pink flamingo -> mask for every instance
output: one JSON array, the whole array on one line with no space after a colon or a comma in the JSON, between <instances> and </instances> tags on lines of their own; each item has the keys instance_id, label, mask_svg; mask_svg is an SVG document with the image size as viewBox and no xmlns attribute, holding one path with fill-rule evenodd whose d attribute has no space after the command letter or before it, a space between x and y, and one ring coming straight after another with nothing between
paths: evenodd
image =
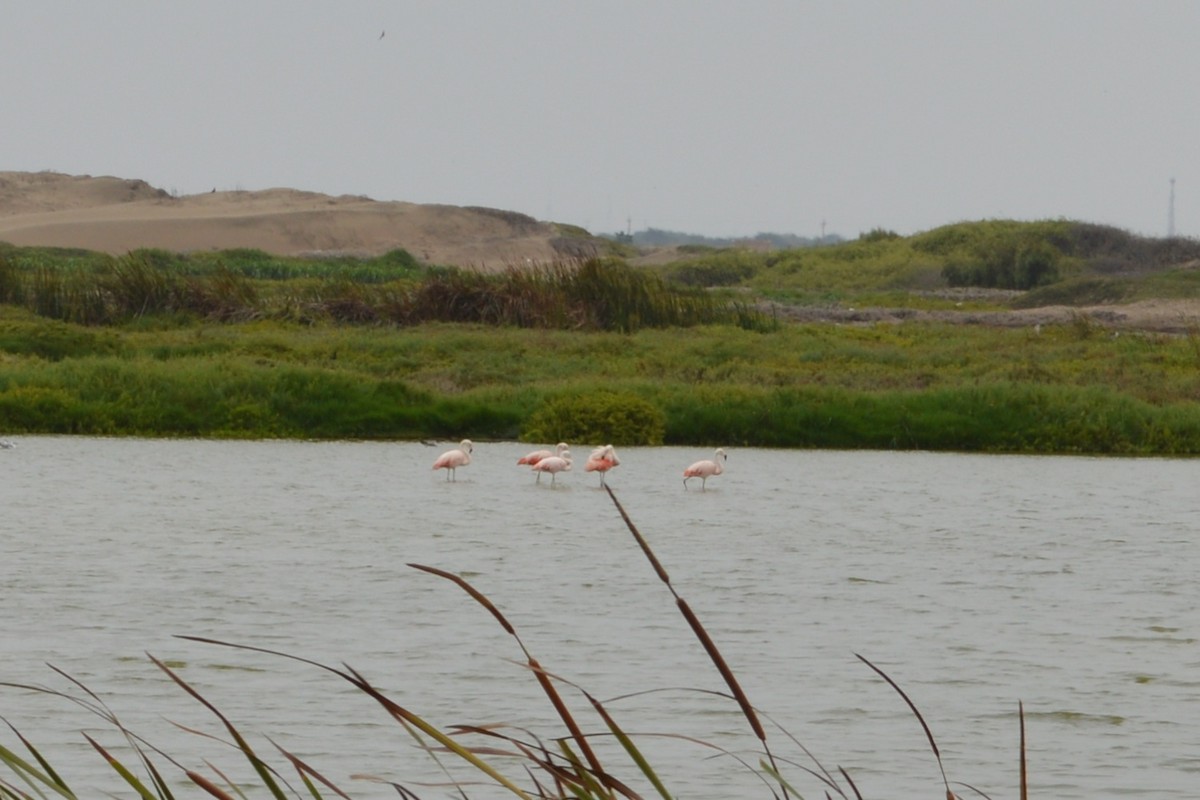
<instances>
[{"instance_id":1,"label":"pink flamingo","mask_svg":"<svg viewBox=\"0 0 1200 800\"><path fill-rule=\"evenodd\" d=\"M540 475L544 472L552 474L552 486L555 486L556 475L560 472L571 470L572 462L569 450L562 450L559 456L549 456L540 460L532 466L532 470L538 473L538 481L540 484Z\"/></svg>"},{"instance_id":2,"label":"pink flamingo","mask_svg":"<svg viewBox=\"0 0 1200 800\"><path fill-rule=\"evenodd\" d=\"M470 455L473 450L473 443L468 439L463 439L458 449L450 450L440 455L433 465L432 470L447 469L447 480L456 480L456 468L469 465L471 461Z\"/></svg>"},{"instance_id":3,"label":"pink flamingo","mask_svg":"<svg viewBox=\"0 0 1200 800\"><path fill-rule=\"evenodd\" d=\"M552 456L562 456L563 452L568 450L568 446L565 442L561 442L556 445L554 452L544 449L533 451L519 459L516 463L519 465L527 465L531 466L536 465L539 461Z\"/></svg>"},{"instance_id":4,"label":"pink flamingo","mask_svg":"<svg viewBox=\"0 0 1200 800\"><path fill-rule=\"evenodd\" d=\"M694 463L685 469L683 473L683 481L686 492L688 479L698 477L702 478L702 491L706 491L706 483L707 477L721 475L724 470L723 466L727 456L723 449L719 448L715 450L715 460L702 460Z\"/></svg>"},{"instance_id":5,"label":"pink flamingo","mask_svg":"<svg viewBox=\"0 0 1200 800\"><path fill-rule=\"evenodd\" d=\"M597 448L592 451L584 467L586 472L597 471L601 473L601 486L605 485L605 473L620 464L619 460L612 445L608 444Z\"/></svg>"}]
</instances>

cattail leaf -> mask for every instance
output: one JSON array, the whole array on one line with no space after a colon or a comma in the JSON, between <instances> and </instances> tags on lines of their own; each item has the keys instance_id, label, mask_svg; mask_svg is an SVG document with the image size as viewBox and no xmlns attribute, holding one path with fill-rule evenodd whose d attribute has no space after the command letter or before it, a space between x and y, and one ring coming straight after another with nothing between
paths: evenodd
<instances>
[{"instance_id":1,"label":"cattail leaf","mask_svg":"<svg viewBox=\"0 0 1200 800\"><path fill-rule=\"evenodd\" d=\"M104 758L113 769L145 800L158 800L130 770L88 734L84 733L84 737Z\"/></svg>"}]
</instances>

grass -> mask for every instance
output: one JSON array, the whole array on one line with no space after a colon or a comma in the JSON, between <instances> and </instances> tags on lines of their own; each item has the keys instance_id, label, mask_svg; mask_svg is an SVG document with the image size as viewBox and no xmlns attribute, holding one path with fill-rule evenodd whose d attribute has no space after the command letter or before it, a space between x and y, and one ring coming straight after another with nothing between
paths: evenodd
<instances>
[{"instance_id":1,"label":"grass","mask_svg":"<svg viewBox=\"0 0 1200 800\"><path fill-rule=\"evenodd\" d=\"M159 272L190 276L201 276L224 271L249 279L276 281L333 276L366 283L381 283L420 276L425 271L412 255L400 248L376 257L330 256L304 258L271 254L261 250L246 248L180 253L159 249L137 249L120 258L82 249L44 247L18 247L0 242L0 262L16 273L29 273L45 270L68 273L105 274L120 262L144 266Z\"/></svg>"},{"instance_id":2,"label":"grass","mask_svg":"<svg viewBox=\"0 0 1200 800\"><path fill-rule=\"evenodd\" d=\"M542 330L434 322L405 328L259 321L176 325L168 318L100 328L47 320L17 308L0 311L0 427L6 436L27 433L264 438L562 440L553 425L587 427L593 437L620 444L707 445L714 441L740 446L952 450L984 452L1192 455L1200 452L1200 336L1125 335L1115 339L1086 318L1034 331L919 323L869 326L791 325L763 333L725 324L628 332Z\"/></svg>"},{"instance_id":3,"label":"grass","mask_svg":"<svg viewBox=\"0 0 1200 800\"><path fill-rule=\"evenodd\" d=\"M645 327L687 326L725 322L756 328L771 328L774 322L746 305L702 291L671 286L653 273L631 269L620 262L595 259L508 269L498 274L446 268L422 269L411 259L389 254L366 265L272 257L258 251L226 251L216 256L186 256L142 249L117 258L102 257L80 264L77 259L49 262L23 251L0 248L0 302L26 308L41 317L94 326L121 324L151 316L172 316L213 321L281 320L312 324L323 322L406 325L436 321L505 325L530 328L632 331Z\"/></svg>"},{"instance_id":4,"label":"grass","mask_svg":"<svg viewBox=\"0 0 1200 800\"><path fill-rule=\"evenodd\" d=\"M439 728L410 707L385 694L351 666L333 667L299 656L250 645L186 636L180 638L297 661L341 679L375 702L379 709L440 766L456 796L467 799L479 783L518 798L565 798L605 800L640 797L639 783L663 798L671 798L671 776L660 774L639 745L640 736L625 729L609 706L578 685L544 667L526 645L515 626L492 601L461 576L428 565L409 564L413 568L458 586L514 640L524 664L562 725L561 733L543 738L524 728L478 723ZM277 761L258 750L230 716L211 703L168 662L150 655L151 663L214 716L224 734L188 730L198 736L220 738L252 768L258 786L231 780L231 770L209 762L201 769L188 766L185 754L170 755L129 729L97 693L73 677L50 667L74 687L66 691L6 682L0 685L67 699L100 718L125 743L122 751L101 743L102 734L80 733L96 752L134 793L145 800L174 798L172 777L178 772L207 796L232 800L260 789L281 800L290 797L352 797L346 789L294 753L271 742ZM864 799L848 770L826 767L796 737L774 724L756 707L700 619L672 584L668 572L609 487L605 489L637 545L728 690L715 696L736 706L756 742L757 763L717 747L742 768L760 775L765 793L776 798L804 797L798 787L812 784L828 798ZM53 796L76 799L65 769L58 769L33 743L10 725L24 752L0 746L0 798L23 800ZM894 689L911 710L934 755L946 800L959 798L946 772L931 728L904 689L866 657L855 656ZM1021 796L1026 797L1025 726L1021 707L1019 756ZM564 695L580 695L593 716L584 718L569 707ZM385 781L401 798L418 798L415 786ZM989 795L969 784L955 783L985 798ZM696 744L714 748L696 737Z\"/></svg>"},{"instance_id":5,"label":"grass","mask_svg":"<svg viewBox=\"0 0 1200 800\"><path fill-rule=\"evenodd\" d=\"M1060 219L1025 222L998 219L953 223L908 237L871 234L834 246L758 252L730 247L685 255L679 261L661 268L667 279L685 285L737 287L786 302L863 306L885 300L900 307L926 307L928 293L950 286L1032 290L1024 303L1043 304L1041 292L1049 290L1046 302L1090 303L1101 285L1106 298L1140 299L1149 296L1198 297L1200 286L1191 274L1200 255L1200 242L1188 239L1156 239L1136 236L1112 227Z\"/></svg>"},{"instance_id":6,"label":"grass","mask_svg":"<svg viewBox=\"0 0 1200 800\"><path fill-rule=\"evenodd\" d=\"M1200 296L1200 281L1188 258L1200 257L1200 245L1189 240L1149 240L1108 228L1060 220L1029 223L994 220L950 225L908 238L877 233L837 246L760 253L702 248L684 260L655 271L596 259L487 274L420 265L401 250L373 259L292 259L249 250L182 255L147 249L116 258L82 251L0 247L0 427L6 434L39 433L212 437L563 439L555 430L579 430L613 443L961 450L984 452L1192 455L1200 453L1200 328L1187 336L1127 335L1116 339L1086 314L1039 332L917 322L855 326L785 324L754 309L755 297L792 297L826 305L877 304L907 308L1003 309L1012 305L1112 303L1152 296ZM1011 299L1001 293L967 300L946 297L947 271L1009 276L1051 264L1055 279Z\"/></svg>"}]
</instances>

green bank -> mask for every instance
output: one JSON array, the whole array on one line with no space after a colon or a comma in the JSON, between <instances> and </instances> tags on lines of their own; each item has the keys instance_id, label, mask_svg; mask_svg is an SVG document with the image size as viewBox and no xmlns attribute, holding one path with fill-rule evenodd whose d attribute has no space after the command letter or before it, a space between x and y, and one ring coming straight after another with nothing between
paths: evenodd
<instances>
[{"instance_id":1,"label":"green bank","mask_svg":"<svg viewBox=\"0 0 1200 800\"><path fill-rule=\"evenodd\" d=\"M729 325L641 330L631 333L535 330L437 322L404 328L280 323L192 324L175 328L89 327L49 320L9 307L0 316L0 424L5 434L56 433L107 435L401 439L451 438L600 441L628 444L718 444L734 446L928 449L997 452L1191 455L1200 451L1200 339L1191 336L1109 335L1076 325L1030 330L948 325L788 326L762 333Z\"/></svg>"},{"instance_id":2,"label":"green bank","mask_svg":"<svg viewBox=\"0 0 1200 800\"><path fill-rule=\"evenodd\" d=\"M756 300L771 298L843 305L876 301L937 308L947 303L936 290L962 285L1017 289L1012 301L985 301L988 308L1049 301L1062 304L1197 295L1196 269L1173 266L1200 248L1194 241L1143 240L1110 229L1064 222L1023 223L959 224L905 239L880 230L836 247L765 253L697 250L657 270L632 269L617 259L484 275L448 268L421 267L401 250L376 259L314 262L243 251L185 256L142 250L117 259L86 252L0 247L0 435L62 434L262 438L477 439L818 448L932 449L979 452L1192 455L1200 451L1200 335L1137 333L1116 336L1082 315L1067 324L1031 329L915 322L857 325L784 323L757 309Z\"/></svg>"}]
</instances>

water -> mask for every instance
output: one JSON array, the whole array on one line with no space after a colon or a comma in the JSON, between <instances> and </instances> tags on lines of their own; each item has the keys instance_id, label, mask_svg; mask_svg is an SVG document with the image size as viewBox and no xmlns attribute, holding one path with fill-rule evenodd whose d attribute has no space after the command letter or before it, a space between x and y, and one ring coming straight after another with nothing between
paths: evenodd
<instances>
[{"instance_id":1,"label":"water","mask_svg":"<svg viewBox=\"0 0 1200 800\"><path fill-rule=\"evenodd\" d=\"M476 443L474 462L451 483L429 469L439 450L413 444L167 441L28 436L0 454L0 580L6 612L0 642L0 680L82 693L46 665L51 664L95 690L125 724L193 769L209 758L234 777L247 774L237 754L170 721L222 737L220 722L147 659L152 653L227 714L271 764L285 765L266 737L296 753L356 797L396 797L394 790L351 774L409 783L441 779L430 758L366 696L326 670L289 659L175 638L182 633L261 647L358 670L396 701L439 726L506 722L547 740L564 732L522 661L521 649L488 612L452 583L406 565L426 564L464 575L496 604L543 666L601 698L651 755L673 792L687 798L769 797L768 789L732 758L677 737L694 736L757 764L758 743L732 701L700 690L724 691L723 683L592 473L564 472L553 490L514 463L530 447L514 443ZM1026 710L1031 793L1059 798L1191 798L1200 779L1200 621L1194 517L1200 461L989 457L944 454L730 450L727 473L686 494L679 473L704 449L624 448L609 483L758 706L788 733L768 724L768 741L776 755L816 769L789 733L828 768L845 767L866 797L937 797L942 782L925 735L903 699L854 655L862 654L888 673L916 703L935 735L949 777L1001 798L1017 795L1018 700ZM120 789L80 731L124 754L114 727L68 700L0 686L0 714L43 748L83 797ZM797 766L784 769L805 796L823 796L825 787ZM576 691L563 692L590 732L602 727ZM422 797L448 797L449 789L416 787ZM472 786L471 797L503 796L499 791ZM601 745L604 759L624 763L612 746ZM649 793L630 768L621 773ZM0 743L21 749L6 730Z\"/></svg>"}]
</instances>

